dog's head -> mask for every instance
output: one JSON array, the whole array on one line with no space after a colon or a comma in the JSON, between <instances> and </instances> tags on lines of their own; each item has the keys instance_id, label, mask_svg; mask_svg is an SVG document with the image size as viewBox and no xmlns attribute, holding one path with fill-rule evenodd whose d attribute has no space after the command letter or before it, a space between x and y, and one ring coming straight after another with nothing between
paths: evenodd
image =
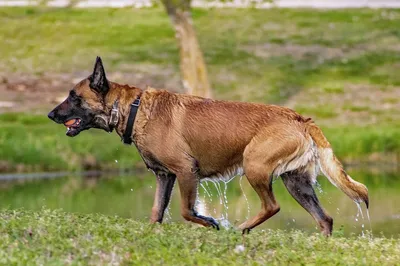
<instances>
[{"instance_id":1,"label":"dog's head","mask_svg":"<svg viewBox=\"0 0 400 266\"><path fill-rule=\"evenodd\" d=\"M82 131L91 128L98 128L110 131L108 121L110 114L107 113L107 109L105 101L106 96L110 89L110 84L107 80L101 58L97 57L93 73L92 75L78 83L74 87L69 93L68 97L48 114L49 118L59 124L64 124L67 128L66 135L72 137L77 135Z\"/></svg>"}]
</instances>

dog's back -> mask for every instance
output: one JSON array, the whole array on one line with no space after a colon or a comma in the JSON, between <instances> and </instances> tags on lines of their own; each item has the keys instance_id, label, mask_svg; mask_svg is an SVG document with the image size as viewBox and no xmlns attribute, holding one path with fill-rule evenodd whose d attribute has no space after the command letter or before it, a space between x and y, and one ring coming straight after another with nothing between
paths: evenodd
<instances>
[{"instance_id":1,"label":"dog's back","mask_svg":"<svg viewBox=\"0 0 400 266\"><path fill-rule=\"evenodd\" d=\"M180 94L176 94L161 90L148 90L143 93L144 102L148 98L152 99L153 105L147 113L152 113L147 122L148 131L157 136L153 141L158 143L162 138L164 145L169 146L167 142L172 142L176 145L181 146L185 151L196 159L200 177L221 176L227 177L236 172L234 168L241 168L243 164L243 154L246 147L256 136L263 132L263 139L267 138L267 135L274 136L281 136L285 132L287 138L292 134L294 139L299 137L299 133L306 137L305 122L309 121L291 109L274 105L269 105L239 102L219 101ZM154 133L161 123L165 126L158 134ZM174 128L170 132L168 128Z\"/></svg>"}]
</instances>

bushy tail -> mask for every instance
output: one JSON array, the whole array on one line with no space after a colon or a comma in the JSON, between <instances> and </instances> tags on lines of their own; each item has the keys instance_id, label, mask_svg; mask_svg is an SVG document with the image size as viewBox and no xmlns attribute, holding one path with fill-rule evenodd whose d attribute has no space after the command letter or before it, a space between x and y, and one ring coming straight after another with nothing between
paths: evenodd
<instances>
[{"instance_id":1,"label":"bushy tail","mask_svg":"<svg viewBox=\"0 0 400 266\"><path fill-rule=\"evenodd\" d=\"M323 134L320 128L312 121L307 121L307 127L308 131L317 146L320 166L322 172L329 180L332 184L339 188L348 196L355 202L365 202L367 209L369 205L368 190L366 186L354 180L344 171L343 166L333 153L333 151L330 144Z\"/></svg>"}]
</instances>

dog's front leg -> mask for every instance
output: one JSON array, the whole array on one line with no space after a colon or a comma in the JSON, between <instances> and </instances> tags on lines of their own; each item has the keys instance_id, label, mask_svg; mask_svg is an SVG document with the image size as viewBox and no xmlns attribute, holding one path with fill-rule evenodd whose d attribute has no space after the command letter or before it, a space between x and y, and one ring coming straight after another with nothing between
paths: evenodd
<instances>
[{"instance_id":1,"label":"dog's front leg","mask_svg":"<svg viewBox=\"0 0 400 266\"><path fill-rule=\"evenodd\" d=\"M178 182L180 190L181 196L181 213L184 218L189 221L200 224L204 226L211 226L219 231L219 226L217 222L211 217L202 216L197 214L195 210L195 205L199 180L195 174L191 172L186 172L188 173L183 173L177 174Z\"/></svg>"},{"instance_id":2,"label":"dog's front leg","mask_svg":"<svg viewBox=\"0 0 400 266\"><path fill-rule=\"evenodd\" d=\"M154 202L152 209L151 222L154 223L162 223L163 217L166 209L170 201L171 195L176 178L176 176L172 174L157 174L157 180L155 197Z\"/></svg>"}]
</instances>

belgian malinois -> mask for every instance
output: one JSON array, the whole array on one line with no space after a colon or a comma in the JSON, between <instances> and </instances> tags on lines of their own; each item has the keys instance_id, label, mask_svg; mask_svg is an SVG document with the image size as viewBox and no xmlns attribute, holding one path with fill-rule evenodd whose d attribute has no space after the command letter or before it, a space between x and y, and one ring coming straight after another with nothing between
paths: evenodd
<instances>
[{"instance_id":1,"label":"belgian malinois","mask_svg":"<svg viewBox=\"0 0 400 266\"><path fill-rule=\"evenodd\" d=\"M318 126L309 118L304 117L289 108L272 105L214 100L149 88L144 90L131 86L118 84L108 80L101 60L98 56L92 75L78 83L69 93L68 98L48 114L49 118L68 127L66 135L72 137L89 128L98 128L110 132L114 129L124 142L136 146L147 167L155 172L157 183L154 204L152 209L151 222L161 223L176 179L181 193L181 214L186 220L206 226L211 226L218 229L219 225L213 218L200 215L195 211L195 206L198 184L203 178L230 178L236 175L245 175L261 200L261 212L238 227L246 233L278 212L280 208L273 194L272 185L273 178L280 176L289 193L308 211L318 224L323 234L330 235L332 231L333 220L321 207L313 188L317 176L320 170L331 182L356 202L365 202L368 208L368 192L366 186L353 180L343 169L342 165L335 156L329 143Z\"/></svg>"}]
</instances>

